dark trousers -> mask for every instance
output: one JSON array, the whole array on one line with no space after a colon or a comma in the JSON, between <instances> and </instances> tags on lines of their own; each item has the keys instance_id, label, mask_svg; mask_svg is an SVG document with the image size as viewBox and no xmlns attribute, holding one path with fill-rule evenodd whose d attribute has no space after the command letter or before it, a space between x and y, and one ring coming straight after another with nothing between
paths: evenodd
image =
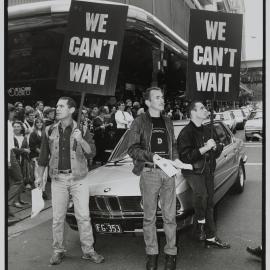
<instances>
[{"instance_id":1,"label":"dark trousers","mask_svg":"<svg viewBox=\"0 0 270 270\"><path fill-rule=\"evenodd\" d=\"M19 200L19 197L23 189L23 178L20 165L19 164L12 150L10 156L10 161L11 165L8 170L8 203L11 204L16 200Z\"/></svg>"},{"instance_id":2,"label":"dark trousers","mask_svg":"<svg viewBox=\"0 0 270 270\"><path fill-rule=\"evenodd\" d=\"M184 176L187 181L193 192L193 205L195 213L195 220L201 220L206 219L205 229L207 238L213 238L216 234L216 227L214 219L214 204L213 200L214 192L214 180L213 176L210 172L209 168L206 168L205 172L201 175L193 174L186 175Z\"/></svg>"}]
</instances>

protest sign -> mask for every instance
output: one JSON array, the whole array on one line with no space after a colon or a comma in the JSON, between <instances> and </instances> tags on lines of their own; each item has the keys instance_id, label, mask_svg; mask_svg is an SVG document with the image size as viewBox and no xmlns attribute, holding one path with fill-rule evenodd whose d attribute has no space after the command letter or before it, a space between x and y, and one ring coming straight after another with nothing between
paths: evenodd
<instances>
[{"instance_id":1,"label":"protest sign","mask_svg":"<svg viewBox=\"0 0 270 270\"><path fill-rule=\"evenodd\" d=\"M192 9L190 15L190 26L188 50L188 77L186 97L190 99L207 100L223 100L228 101L237 100L239 93L240 69L241 53L242 31L242 15L229 13L198 10Z\"/></svg>"},{"instance_id":2,"label":"protest sign","mask_svg":"<svg viewBox=\"0 0 270 270\"><path fill-rule=\"evenodd\" d=\"M120 60L128 7L124 5L118 5L98 3L78 1L72 1L69 16L67 30L63 47L61 60L58 75L57 88L61 90L74 91L102 95L114 95L118 75L118 71Z\"/></svg>"}]
</instances>

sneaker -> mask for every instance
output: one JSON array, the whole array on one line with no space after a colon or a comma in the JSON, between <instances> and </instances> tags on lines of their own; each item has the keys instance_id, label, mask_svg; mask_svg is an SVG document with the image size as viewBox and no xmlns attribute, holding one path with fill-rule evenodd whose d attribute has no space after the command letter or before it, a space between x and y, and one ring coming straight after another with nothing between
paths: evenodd
<instances>
[{"instance_id":1,"label":"sneaker","mask_svg":"<svg viewBox=\"0 0 270 270\"><path fill-rule=\"evenodd\" d=\"M224 242L217 237L216 236L214 240L207 240L206 238L205 243L205 247L207 248L211 248L211 247L215 248L228 249L231 247L228 243Z\"/></svg>"},{"instance_id":2,"label":"sneaker","mask_svg":"<svg viewBox=\"0 0 270 270\"><path fill-rule=\"evenodd\" d=\"M250 252L250 254L255 256L259 258L262 258L262 247L260 246L259 246L256 248L247 247L246 249L249 254Z\"/></svg>"},{"instance_id":3,"label":"sneaker","mask_svg":"<svg viewBox=\"0 0 270 270\"><path fill-rule=\"evenodd\" d=\"M89 260L92 262L99 264L99 263L103 263L104 261L104 257L96 252L97 251L94 251L90 253L83 254L82 259Z\"/></svg>"},{"instance_id":4,"label":"sneaker","mask_svg":"<svg viewBox=\"0 0 270 270\"><path fill-rule=\"evenodd\" d=\"M61 263L62 262L65 255L63 252L56 252L58 253L54 253L52 256L50 260L50 264L53 265L57 265Z\"/></svg>"}]
</instances>

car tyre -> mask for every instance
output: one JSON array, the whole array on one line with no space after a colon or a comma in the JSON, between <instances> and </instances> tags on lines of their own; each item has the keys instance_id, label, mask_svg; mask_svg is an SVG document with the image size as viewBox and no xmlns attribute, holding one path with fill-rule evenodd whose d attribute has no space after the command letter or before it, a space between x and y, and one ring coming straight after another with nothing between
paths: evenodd
<instances>
[{"instance_id":1,"label":"car tyre","mask_svg":"<svg viewBox=\"0 0 270 270\"><path fill-rule=\"evenodd\" d=\"M245 138L247 142L250 141L251 138L247 136L245 136Z\"/></svg>"},{"instance_id":2,"label":"car tyre","mask_svg":"<svg viewBox=\"0 0 270 270\"><path fill-rule=\"evenodd\" d=\"M245 171L243 163L242 163L240 164L239 165L238 169L238 173L234 186L233 184L233 189L234 193L240 194L241 193L244 191L246 177L245 175Z\"/></svg>"}]
</instances>

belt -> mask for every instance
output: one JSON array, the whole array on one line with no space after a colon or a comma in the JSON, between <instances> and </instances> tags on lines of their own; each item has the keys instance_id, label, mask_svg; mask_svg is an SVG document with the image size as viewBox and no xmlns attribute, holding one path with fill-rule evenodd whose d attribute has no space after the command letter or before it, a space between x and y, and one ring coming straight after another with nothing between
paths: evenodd
<instances>
[{"instance_id":1,"label":"belt","mask_svg":"<svg viewBox=\"0 0 270 270\"><path fill-rule=\"evenodd\" d=\"M68 170L58 170L58 174L67 174L72 173L72 170L70 169L66 169Z\"/></svg>"}]
</instances>

